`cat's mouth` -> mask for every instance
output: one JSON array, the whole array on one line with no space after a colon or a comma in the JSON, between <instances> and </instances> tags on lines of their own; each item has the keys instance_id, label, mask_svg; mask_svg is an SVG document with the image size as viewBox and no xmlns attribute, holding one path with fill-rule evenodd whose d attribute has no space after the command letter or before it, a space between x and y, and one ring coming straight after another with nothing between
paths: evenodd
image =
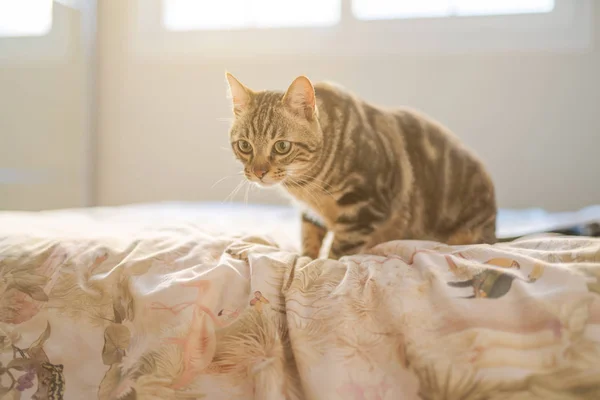
<instances>
[{"instance_id":1,"label":"cat's mouth","mask_svg":"<svg viewBox=\"0 0 600 400\"><path fill-rule=\"evenodd\" d=\"M276 185L281 183L283 180L283 178L278 179L273 177L266 176L261 179L256 177L247 177L249 181L255 184L260 187L265 188L272 187Z\"/></svg>"},{"instance_id":2,"label":"cat's mouth","mask_svg":"<svg viewBox=\"0 0 600 400\"><path fill-rule=\"evenodd\" d=\"M276 185L280 183L279 181L274 182L261 180L253 181L253 182L260 187L265 188L271 187Z\"/></svg>"},{"instance_id":3,"label":"cat's mouth","mask_svg":"<svg viewBox=\"0 0 600 400\"><path fill-rule=\"evenodd\" d=\"M257 185L257 186L265 188L274 186L283 182L286 178L286 174L281 171L276 171L276 173L268 173L261 177L258 176L247 171L245 171L245 175L247 180Z\"/></svg>"}]
</instances>

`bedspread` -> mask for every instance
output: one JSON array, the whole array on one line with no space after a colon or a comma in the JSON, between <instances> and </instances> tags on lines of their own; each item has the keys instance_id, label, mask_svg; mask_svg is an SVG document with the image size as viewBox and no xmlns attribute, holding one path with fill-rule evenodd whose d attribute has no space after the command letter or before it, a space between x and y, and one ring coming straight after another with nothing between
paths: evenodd
<instances>
[{"instance_id":1,"label":"bedspread","mask_svg":"<svg viewBox=\"0 0 600 400\"><path fill-rule=\"evenodd\" d=\"M145 230L118 236L89 232L84 235L32 234L0 235L0 398L13 399L374 399L599 399L600 389L600 241L586 238L538 237L492 246L446 246L429 242L401 241L382 244L367 254L335 260L311 260L281 249L276 240L263 236L219 236L188 225L179 229Z\"/></svg>"}]
</instances>

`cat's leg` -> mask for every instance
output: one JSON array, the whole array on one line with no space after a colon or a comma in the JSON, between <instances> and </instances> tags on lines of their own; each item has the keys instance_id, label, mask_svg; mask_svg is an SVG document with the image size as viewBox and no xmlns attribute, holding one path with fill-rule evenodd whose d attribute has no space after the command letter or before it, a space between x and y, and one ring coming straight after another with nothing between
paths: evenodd
<instances>
[{"instance_id":1,"label":"cat's leg","mask_svg":"<svg viewBox=\"0 0 600 400\"><path fill-rule=\"evenodd\" d=\"M362 225L357 222L348 223L345 219L343 223L338 223L334 228L333 240L331 243L331 248L329 252L329 258L336 260L343 256L347 256L359 253L364 249L374 229L374 228L371 224Z\"/></svg>"},{"instance_id":2,"label":"cat's leg","mask_svg":"<svg viewBox=\"0 0 600 400\"><path fill-rule=\"evenodd\" d=\"M317 222L310 218L307 214L303 213L302 216L301 235L302 243L302 255L307 256L314 259L318 258L323 242L327 232L326 228Z\"/></svg>"},{"instance_id":3,"label":"cat's leg","mask_svg":"<svg viewBox=\"0 0 600 400\"><path fill-rule=\"evenodd\" d=\"M334 235L329 255L330 259L338 259L343 256L357 254L364 250L367 244L372 245L373 233L376 229L378 225L387 220L388 213L380 210L377 203L367 202L358 202L361 204L351 203L345 204L333 227Z\"/></svg>"},{"instance_id":4,"label":"cat's leg","mask_svg":"<svg viewBox=\"0 0 600 400\"><path fill-rule=\"evenodd\" d=\"M335 230L334 236L328 258L336 260L343 256L359 253L365 246L367 242L367 237L355 231L351 231Z\"/></svg>"}]
</instances>

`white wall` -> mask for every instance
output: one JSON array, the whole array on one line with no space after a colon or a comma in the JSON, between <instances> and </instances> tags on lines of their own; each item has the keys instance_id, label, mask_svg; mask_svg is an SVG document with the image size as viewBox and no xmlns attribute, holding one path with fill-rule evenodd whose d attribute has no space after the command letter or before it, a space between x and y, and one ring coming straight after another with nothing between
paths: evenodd
<instances>
[{"instance_id":1,"label":"white wall","mask_svg":"<svg viewBox=\"0 0 600 400\"><path fill-rule=\"evenodd\" d=\"M24 38L0 38L0 210L6 209L31 210L82 206L86 204L88 189L86 164L90 158L86 151L86 137L88 117L87 100L88 65L82 34L82 21L80 12L57 3L53 12L53 28L47 36Z\"/></svg>"},{"instance_id":2,"label":"white wall","mask_svg":"<svg viewBox=\"0 0 600 400\"><path fill-rule=\"evenodd\" d=\"M509 52L442 55L426 54L375 58L343 57L263 58L259 59L208 61L193 53L184 57L166 56L162 59L141 57L128 37L135 16L122 0L100 1L99 52L99 122L96 200L101 205L167 200L223 200L240 180L236 176L212 187L223 176L235 174L238 170L227 144L227 123L218 120L230 116L228 103L225 97L224 70L229 70L251 87L284 89L297 74L306 74L314 80L334 80L351 88L367 99L385 105L410 105L421 109L448 125L485 160L496 182L499 202L502 207L542 206L551 209L572 209L600 202L600 52L597 45L600 34L596 31L593 49L583 52ZM254 201L283 201L255 190L249 198ZM600 7L594 7L594 24L600 27Z\"/></svg>"}]
</instances>

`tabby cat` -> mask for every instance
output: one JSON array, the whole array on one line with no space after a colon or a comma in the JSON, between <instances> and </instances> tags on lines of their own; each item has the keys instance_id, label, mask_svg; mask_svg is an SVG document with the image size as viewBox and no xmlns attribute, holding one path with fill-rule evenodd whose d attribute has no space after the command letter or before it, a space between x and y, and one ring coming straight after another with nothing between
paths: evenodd
<instances>
[{"instance_id":1,"label":"tabby cat","mask_svg":"<svg viewBox=\"0 0 600 400\"><path fill-rule=\"evenodd\" d=\"M432 240L449 244L492 243L496 241L495 231L497 210L493 184L482 163L447 129L421 113L403 108L388 110L363 101L342 87L326 83L313 84L304 75L296 78L285 93L276 91L252 91L227 72L227 79L233 104L234 119L230 131L230 142L236 157L243 163L246 179L262 186L280 185L302 206L302 253L313 258L318 257L327 230L333 233L329 257L334 259L359 252L386 241L400 239Z\"/></svg>"}]
</instances>

